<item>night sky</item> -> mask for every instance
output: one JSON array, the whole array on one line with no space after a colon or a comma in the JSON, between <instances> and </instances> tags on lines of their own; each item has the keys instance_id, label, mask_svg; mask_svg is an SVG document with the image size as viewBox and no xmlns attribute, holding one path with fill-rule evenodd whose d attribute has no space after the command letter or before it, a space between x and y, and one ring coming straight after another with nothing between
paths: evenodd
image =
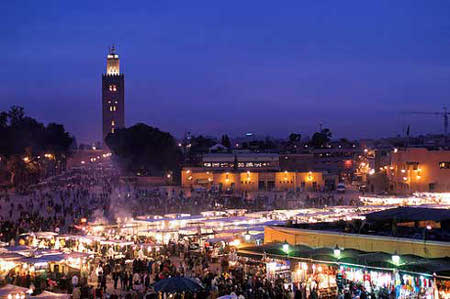
<instances>
[{"instance_id":1,"label":"night sky","mask_svg":"<svg viewBox=\"0 0 450 299\"><path fill-rule=\"evenodd\" d=\"M125 76L126 124L144 122L180 137L187 131L209 135L229 134L236 137L250 131L261 135L286 136L292 131L310 135L322 123L333 130L335 137L377 137L398 135L410 124L412 133L442 133L442 119L434 116L404 115L403 111L440 111L444 105L450 106L450 0L363 1L153 1L52 1L14 0L1 3L0 50L2 61L0 72L0 111L14 104L24 106L28 113L44 122L60 122L83 143L101 139L101 75L104 71L108 46L115 42Z\"/></svg>"}]
</instances>

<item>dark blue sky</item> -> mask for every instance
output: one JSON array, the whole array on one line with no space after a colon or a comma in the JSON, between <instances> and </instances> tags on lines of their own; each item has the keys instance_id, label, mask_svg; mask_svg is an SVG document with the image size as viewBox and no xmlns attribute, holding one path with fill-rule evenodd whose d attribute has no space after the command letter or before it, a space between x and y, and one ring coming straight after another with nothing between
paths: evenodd
<instances>
[{"instance_id":1,"label":"dark blue sky","mask_svg":"<svg viewBox=\"0 0 450 299\"><path fill-rule=\"evenodd\" d=\"M153 0L139 1L17 1L1 3L0 50L2 57L0 72L0 111L14 104L22 105L33 116L45 121L61 122L82 142L98 140L101 134L100 103L101 74L105 68L105 56L109 45L115 43L121 56L121 65L126 81L126 124L144 122L181 137L185 131L213 135L228 133L234 136L250 131L265 135L285 136L294 131L309 135L322 123L332 129L336 136L373 137L395 135L411 123L411 133L442 132L442 120L436 117L401 115L402 111L438 111L450 103L450 0L364 1L157 1Z\"/></svg>"}]
</instances>

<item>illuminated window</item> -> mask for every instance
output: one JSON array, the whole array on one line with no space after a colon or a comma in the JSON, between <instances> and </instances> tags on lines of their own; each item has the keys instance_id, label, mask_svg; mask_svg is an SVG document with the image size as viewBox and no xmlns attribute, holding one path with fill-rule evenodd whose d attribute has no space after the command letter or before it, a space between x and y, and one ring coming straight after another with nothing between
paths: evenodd
<instances>
[{"instance_id":1,"label":"illuminated window","mask_svg":"<svg viewBox=\"0 0 450 299\"><path fill-rule=\"evenodd\" d=\"M110 111L113 111L113 106L110 106Z\"/></svg>"},{"instance_id":2,"label":"illuminated window","mask_svg":"<svg viewBox=\"0 0 450 299\"><path fill-rule=\"evenodd\" d=\"M439 165L440 169L450 169L450 161L442 161L444 162L439 162Z\"/></svg>"},{"instance_id":3,"label":"illuminated window","mask_svg":"<svg viewBox=\"0 0 450 299\"><path fill-rule=\"evenodd\" d=\"M113 91L113 92L117 91L117 86L113 84L114 85L109 85L109 91Z\"/></svg>"},{"instance_id":4,"label":"illuminated window","mask_svg":"<svg viewBox=\"0 0 450 299\"><path fill-rule=\"evenodd\" d=\"M113 119L111 122L111 126L115 126L115 121Z\"/></svg>"},{"instance_id":5,"label":"illuminated window","mask_svg":"<svg viewBox=\"0 0 450 299\"><path fill-rule=\"evenodd\" d=\"M112 134L114 134L115 130L115 128L112 128L111 131Z\"/></svg>"}]
</instances>

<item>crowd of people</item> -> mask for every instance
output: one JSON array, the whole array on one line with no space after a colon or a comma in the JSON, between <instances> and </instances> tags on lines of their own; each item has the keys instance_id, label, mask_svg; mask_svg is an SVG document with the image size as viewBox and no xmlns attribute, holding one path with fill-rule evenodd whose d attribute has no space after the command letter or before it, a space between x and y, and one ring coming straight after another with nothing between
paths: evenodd
<instances>
[{"instance_id":1,"label":"crowd of people","mask_svg":"<svg viewBox=\"0 0 450 299\"><path fill-rule=\"evenodd\" d=\"M103 215L108 216L110 204L110 198L113 188L118 182L113 171L97 171L91 169L87 170L77 170L66 173L62 176L52 178L35 186L31 186L22 194L18 194L11 190L6 189L0 192L0 240L5 241L16 240L19 235L26 232L48 231L65 232L70 231L74 222L82 218L91 218L98 210Z\"/></svg>"},{"instance_id":2,"label":"crowd of people","mask_svg":"<svg viewBox=\"0 0 450 299\"><path fill-rule=\"evenodd\" d=\"M92 267L87 279L83 280L85 284L83 288L94 287L90 290L100 296L107 294L109 298L156 298L156 292L152 286L156 282L169 277L187 277L203 287L200 291L195 292L196 298L213 298L233 294L238 298L293 298L294 290L284 288L286 282L282 279L268 280L265 274L265 264L256 262L251 262L246 259L239 258L233 253L214 259L211 254L211 250L206 247L195 251L190 250L189 242L173 242L143 258L134 256L129 264L125 258L115 259L108 257L103 257L96 266ZM185 299L195 294L186 292ZM74 293L82 292L75 287Z\"/></svg>"},{"instance_id":3,"label":"crowd of people","mask_svg":"<svg viewBox=\"0 0 450 299\"><path fill-rule=\"evenodd\" d=\"M178 187L141 187L136 183L121 181L117 172L112 168L99 166L94 168L82 168L70 171L23 190L19 193L12 190L0 190L0 240L15 245L22 233L45 231L61 233L72 233L77 230L76 226L82 218L93 222L98 218L114 221L120 216L131 216L173 213L197 213L207 210L230 208L241 208L256 210L283 208L288 201L296 201L298 205L317 207L327 205L346 204L345 200L331 194L311 195L299 191L269 192L255 196L245 193L233 195L215 190L183 190ZM50 289L54 287L72 294L72 298L101 298L107 295L110 298L156 298L156 293L152 286L155 282L170 277L188 277L203 286L197 298L202 296L214 298L225 295L233 294L240 298L301 298L301 290L289 285L280 277L273 280L266 277L264 264L236 258L233 254L224 254L217 260L213 259L207 247L190 251L189 241L180 242L175 241L148 256L128 256L114 259L103 252L98 260L92 263L87 273L79 273L70 277L51 272L48 277L30 282L31 277L9 275L9 282L28 287L31 283L39 289ZM316 298L313 290L307 298Z\"/></svg>"}]
</instances>

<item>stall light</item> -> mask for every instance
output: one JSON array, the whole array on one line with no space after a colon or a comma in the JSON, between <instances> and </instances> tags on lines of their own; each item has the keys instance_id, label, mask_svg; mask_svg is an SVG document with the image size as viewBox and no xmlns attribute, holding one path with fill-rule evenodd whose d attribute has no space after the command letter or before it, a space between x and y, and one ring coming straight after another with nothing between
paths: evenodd
<instances>
[{"instance_id":1,"label":"stall light","mask_svg":"<svg viewBox=\"0 0 450 299\"><path fill-rule=\"evenodd\" d=\"M286 243L282 245L282 246L283 253L284 251L287 255L289 251L289 245L290 244Z\"/></svg>"},{"instance_id":2,"label":"stall light","mask_svg":"<svg viewBox=\"0 0 450 299\"><path fill-rule=\"evenodd\" d=\"M239 239L236 239L230 242L230 244L231 246L238 247L241 243Z\"/></svg>"},{"instance_id":3,"label":"stall light","mask_svg":"<svg viewBox=\"0 0 450 299\"><path fill-rule=\"evenodd\" d=\"M427 230L431 230L432 229L431 225L427 225L426 228Z\"/></svg>"},{"instance_id":4,"label":"stall light","mask_svg":"<svg viewBox=\"0 0 450 299\"><path fill-rule=\"evenodd\" d=\"M407 171L405 169L401 169L401 172L404 173Z\"/></svg>"},{"instance_id":5,"label":"stall light","mask_svg":"<svg viewBox=\"0 0 450 299\"><path fill-rule=\"evenodd\" d=\"M407 181L407 177L403 177L403 180L406 181Z\"/></svg>"},{"instance_id":6,"label":"stall light","mask_svg":"<svg viewBox=\"0 0 450 299\"><path fill-rule=\"evenodd\" d=\"M306 180L310 182L313 181L313 176L311 171L309 171L306 177Z\"/></svg>"},{"instance_id":7,"label":"stall light","mask_svg":"<svg viewBox=\"0 0 450 299\"><path fill-rule=\"evenodd\" d=\"M302 262L304 263L300 264L302 265L302 269L306 271L307 271L308 267L307 263Z\"/></svg>"},{"instance_id":8,"label":"stall light","mask_svg":"<svg viewBox=\"0 0 450 299\"><path fill-rule=\"evenodd\" d=\"M420 174L419 176L418 174L416 177L417 180L420 180L421 178Z\"/></svg>"},{"instance_id":9,"label":"stall light","mask_svg":"<svg viewBox=\"0 0 450 299\"><path fill-rule=\"evenodd\" d=\"M398 152L398 148L394 148L394 153L397 153Z\"/></svg>"}]
</instances>

